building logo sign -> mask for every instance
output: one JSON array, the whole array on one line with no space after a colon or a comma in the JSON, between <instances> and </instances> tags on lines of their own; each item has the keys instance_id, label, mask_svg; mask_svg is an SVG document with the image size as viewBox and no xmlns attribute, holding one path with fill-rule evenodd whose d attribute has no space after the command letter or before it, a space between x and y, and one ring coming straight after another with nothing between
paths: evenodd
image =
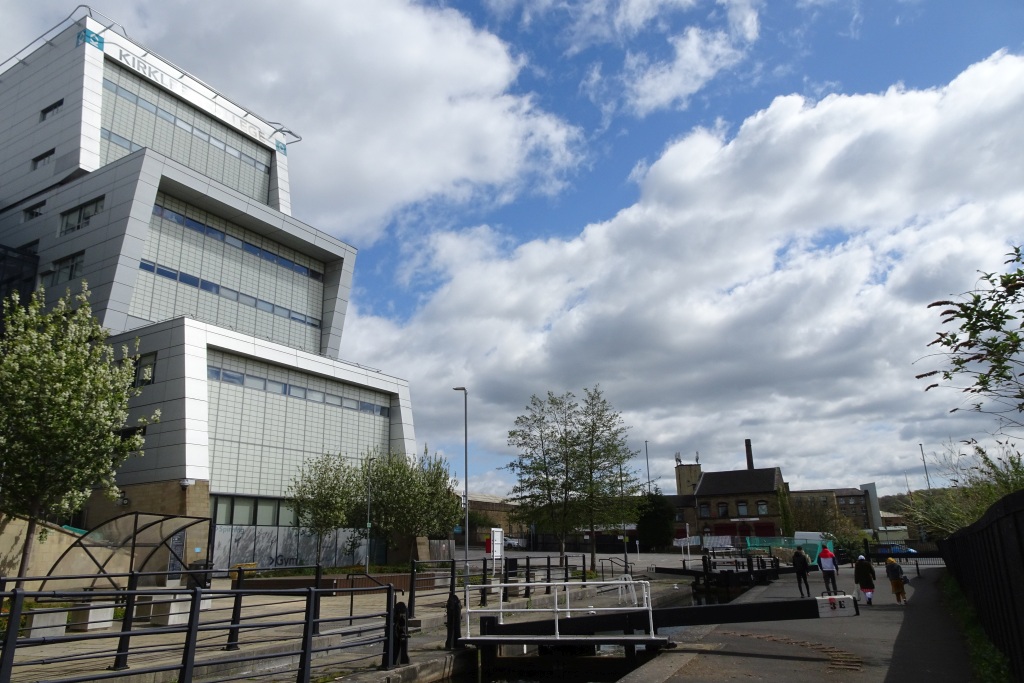
<instances>
[{"instance_id":1,"label":"building logo sign","mask_svg":"<svg viewBox=\"0 0 1024 683\"><path fill-rule=\"evenodd\" d=\"M143 76L173 91L180 91L180 83L173 77L142 59L120 47L117 47L117 60Z\"/></svg>"},{"instance_id":2,"label":"building logo sign","mask_svg":"<svg viewBox=\"0 0 1024 683\"><path fill-rule=\"evenodd\" d=\"M287 147L285 143L279 140L275 140L275 146L277 151L281 154L287 157Z\"/></svg>"},{"instance_id":3,"label":"building logo sign","mask_svg":"<svg viewBox=\"0 0 1024 683\"><path fill-rule=\"evenodd\" d=\"M102 51L104 50L104 38L98 34L88 29L84 29L77 34L76 43L76 47L85 44L90 44Z\"/></svg>"}]
</instances>

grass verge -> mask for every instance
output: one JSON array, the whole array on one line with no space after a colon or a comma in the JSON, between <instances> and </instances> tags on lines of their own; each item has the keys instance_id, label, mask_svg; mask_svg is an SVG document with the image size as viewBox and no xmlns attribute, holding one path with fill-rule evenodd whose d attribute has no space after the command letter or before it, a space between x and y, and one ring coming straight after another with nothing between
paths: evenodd
<instances>
[{"instance_id":1,"label":"grass verge","mask_svg":"<svg viewBox=\"0 0 1024 683\"><path fill-rule=\"evenodd\" d=\"M942 582L943 598L966 640L973 676L973 680L986 683L1013 683L1009 660L989 639L980 622L974 608L953 577L947 573Z\"/></svg>"}]
</instances>

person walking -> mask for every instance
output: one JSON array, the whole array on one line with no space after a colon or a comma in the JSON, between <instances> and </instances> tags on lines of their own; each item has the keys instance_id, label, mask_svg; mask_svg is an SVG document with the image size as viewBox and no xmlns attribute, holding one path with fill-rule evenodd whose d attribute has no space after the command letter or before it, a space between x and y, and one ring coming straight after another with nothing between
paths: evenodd
<instances>
[{"instance_id":1,"label":"person walking","mask_svg":"<svg viewBox=\"0 0 1024 683\"><path fill-rule=\"evenodd\" d=\"M810 560L802 548L802 546L797 546L792 558L792 565L794 568L801 597L805 597L804 589L806 588L806 597L811 597L811 593L808 582L808 573L810 564Z\"/></svg>"},{"instance_id":2,"label":"person walking","mask_svg":"<svg viewBox=\"0 0 1024 683\"><path fill-rule=\"evenodd\" d=\"M870 562L866 560L864 555L859 555L854 568L854 578L855 582L864 594L867 605L871 605L875 587L874 580L876 576L874 569Z\"/></svg>"},{"instance_id":3,"label":"person walking","mask_svg":"<svg viewBox=\"0 0 1024 683\"><path fill-rule=\"evenodd\" d=\"M892 557L886 558L886 575L890 582L892 591L896 599L896 604L906 604L907 600L905 585L906 579L901 565L895 561Z\"/></svg>"},{"instance_id":4,"label":"person walking","mask_svg":"<svg viewBox=\"0 0 1024 683\"><path fill-rule=\"evenodd\" d=\"M826 544L819 553L817 565L822 573L826 591L830 594L838 594L838 589L836 579L838 572L838 563L834 554Z\"/></svg>"}]
</instances>

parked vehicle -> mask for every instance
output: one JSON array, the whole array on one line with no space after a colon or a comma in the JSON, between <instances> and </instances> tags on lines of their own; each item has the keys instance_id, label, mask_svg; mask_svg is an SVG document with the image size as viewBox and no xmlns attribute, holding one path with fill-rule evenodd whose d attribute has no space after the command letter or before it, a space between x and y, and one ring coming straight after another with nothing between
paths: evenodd
<instances>
[{"instance_id":1,"label":"parked vehicle","mask_svg":"<svg viewBox=\"0 0 1024 683\"><path fill-rule=\"evenodd\" d=\"M504 542L504 547L507 549L522 549L526 547L526 543L524 539L505 537Z\"/></svg>"}]
</instances>

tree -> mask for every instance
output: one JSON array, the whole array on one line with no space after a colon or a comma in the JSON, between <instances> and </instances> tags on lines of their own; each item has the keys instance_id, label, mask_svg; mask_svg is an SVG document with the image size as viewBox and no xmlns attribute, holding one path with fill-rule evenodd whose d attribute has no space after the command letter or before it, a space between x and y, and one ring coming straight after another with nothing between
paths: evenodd
<instances>
[{"instance_id":1,"label":"tree","mask_svg":"<svg viewBox=\"0 0 1024 683\"><path fill-rule=\"evenodd\" d=\"M28 572L38 520L53 516L68 516L80 508L94 488L104 489L112 496L117 493L116 470L132 453L142 455L143 429L126 429L129 399L137 395L135 355L129 355L128 346L121 347L121 360L116 359L114 349L105 343L109 334L92 315L87 284L82 282L82 291L73 297L69 290L49 311L45 310L45 296L41 286L23 308L16 292L3 302L3 334L0 340L0 490L0 513L27 517L28 527L18 575ZM159 412L138 422L140 427L159 419Z\"/></svg>"},{"instance_id":2,"label":"tree","mask_svg":"<svg viewBox=\"0 0 1024 683\"><path fill-rule=\"evenodd\" d=\"M946 360L948 367L919 374L917 379L939 377L942 381L968 395L970 408L995 415L1004 427L1014 429L1024 426L1021 416L1024 412L1024 382L1022 378L1024 341L1024 255L1019 245L1009 253L1005 264L1012 267L1005 273L981 273L980 287L961 296L959 301L945 300L933 302L929 307L941 307L941 325L955 328L939 332L931 343ZM925 391L940 386L937 382L928 385Z\"/></svg>"},{"instance_id":3,"label":"tree","mask_svg":"<svg viewBox=\"0 0 1024 683\"><path fill-rule=\"evenodd\" d=\"M516 473L517 483L508 496L519 504L518 518L551 531L560 541L560 558L564 559L566 540L569 534L583 527L589 529L591 540L591 570L596 566L596 532L599 527L615 525L635 518L636 504L634 498L642 489L635 471L627 466L634 454L626 448L625 437L628 429L597 386L587 390L582 407L571 392L558 396L549 391L545 400L532 395L526 414L519 416L508 436L508 444L520 450L517 459L504 468Z\"/></svg>"},{"instance_id":4,"label":"tree","mask_svg":"<svg viewBox=\"0 0 1024 683\"><path fill-rule=\"evenodd\" d=\"M675 508L667 498L659 492L655 491L644 496L638 512L637 525L637 537L643 547L651 549L662 548L670 545L674 537L675 529Z\"/></svg>"},{"instance_id":5,"label":"tree","mask_svg":"<svg viewBox=\"0 0 1024 683\"><path fill-rule=\"evenodd\" d=\"M387 540L389 547L397 548L400 541L408 539L413 545L417 536L448 537L462 515L461 498L456 489L458 482L451 478L449 462L437 454L430 456L426 445L422 456L407 457L394 451L383 454L376 450L368 452L364 458L360 476L363 496L361 508L365 515L367 482L371 493L372 506L371 519L374 530Z\"/></svg>"},{"instance_id":6,"label":"tree","mask_svg":"<svg viewBox=\"0 0 1024 683\"><path fill-rule=\"evenodd\" d=\"M341 454L326 454L307 460L290 483L287 494L298 520L299 526L311 530L316 536L316 562L320 562L324 536L333 531L344 527L354 503L358 498L356 469Z\"/></svg>"},{"instance_id":7,"label":"tree","mask_svg":"<svg viewBox=\"0 0 1024 683\"><path fill-rule=\"evenodd\" d=\"M939 461L940 474L952 483L951 487L914 492L901 511L910 522L937 538L944 538L980 519L991 506L1005 496L1024 489L1024 461L1020 452L1008 441L997 441L998 454L994 456L973 440L963 443L969 447L965 454L951 444Z\"/></svg>"}]
</instances>

